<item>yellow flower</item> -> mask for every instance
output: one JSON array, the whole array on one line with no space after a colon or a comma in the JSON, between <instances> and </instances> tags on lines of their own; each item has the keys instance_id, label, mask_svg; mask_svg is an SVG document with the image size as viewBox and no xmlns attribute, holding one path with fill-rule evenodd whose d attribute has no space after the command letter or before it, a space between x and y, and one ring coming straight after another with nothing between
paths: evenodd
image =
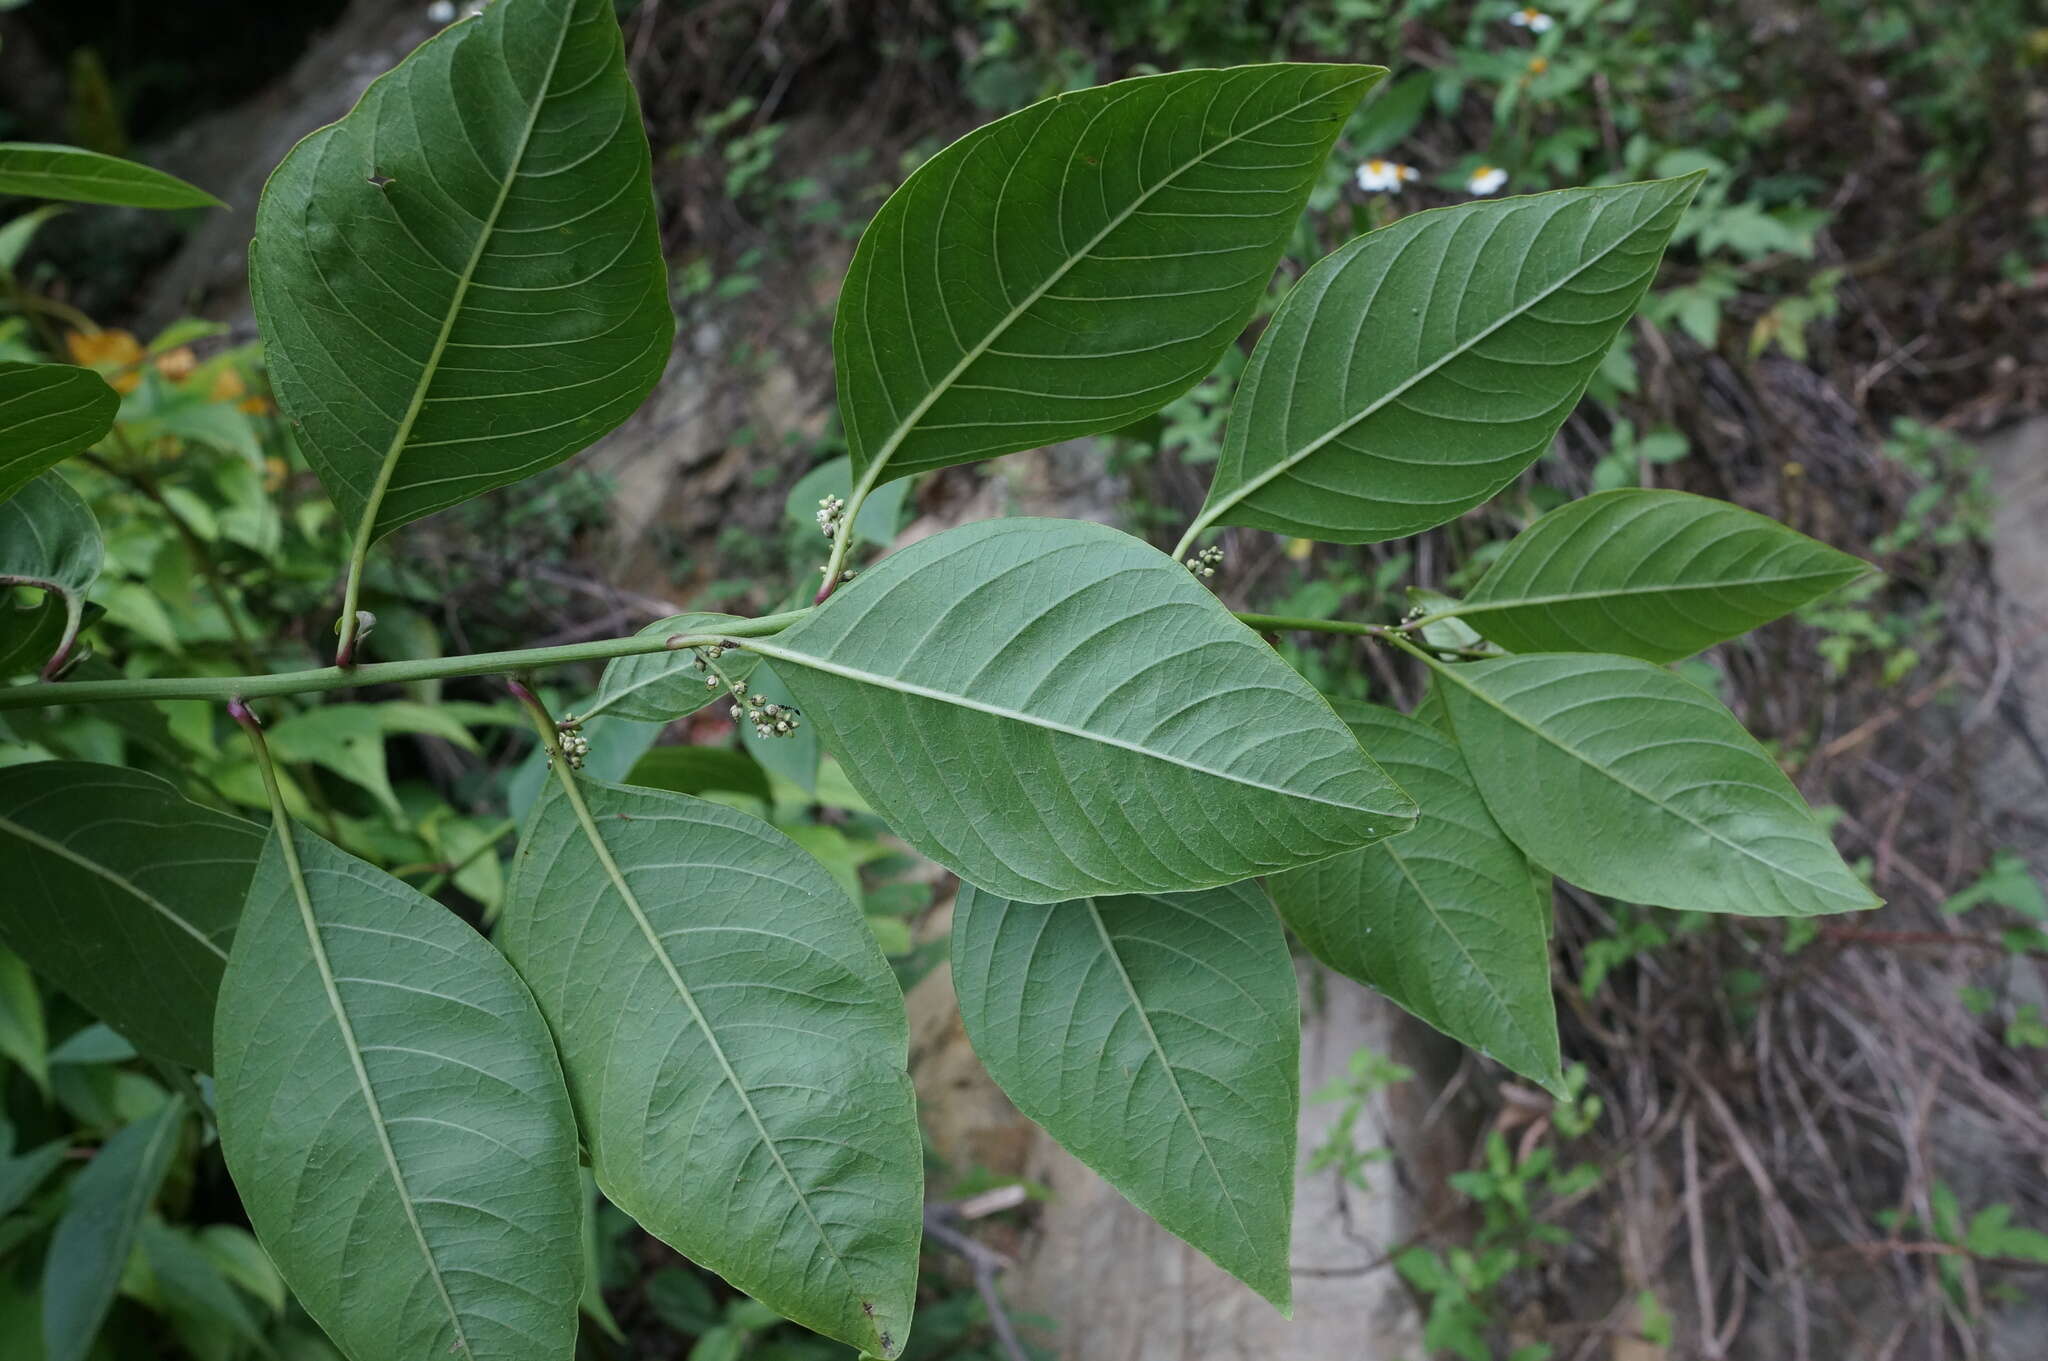
<instances>
[{"instance_id":1,"label":"yellow flower","mask_svg":"<svg viewBox=\"0 0 2048 1361\"><path fill-rule=\"evenodd\" d=\"M1531 59L1527 67L1528 73L1532 76L1543 75L1549 68L1549 63L1547 57L1538 56Z\"/></svg>"},{"instance_id":2,"label":"yellow flower","mask_svg":"<svg viewBox=\"0 0 2048 1361\"><path fill-rule=\"evenodd\" d=\"M197 365L197 357L189 346L180 346L157 357L154 362L156 368L164 377L173 381L179 381L190 375Z\"/></svg>"},{"instance_id":3,"label":"yellow flower","mask_svg":"<svg viewBox=\"0 0 2048 1361\"><path fill-rule=\"evenodd\" d=\"M108 330L89 333L69 332L66 337L67 348L74 363L98 371L118 393L133 392L140 382L138 368L143 361L143 352L135 336L124 330Z\"/></svg>"},{"instance_id":4,"label":"yellow flower","mask_svg":"<svg viewBox=\"0 0 2048 1361\"><path fill-rule=\"evenodd\" d=\"M266 492L274 494L284 486L289 476L289 467L283 459L275 456L269 456L264 459L264 478L263 485Z\"/></svg>"},{"instance_id":5,"label":"yellow flower","mask_svg":"<svg viewBox=\"0 0 2048 1361\"><path fill-rule=\"evenodd\" d=\"M239 410L249 414L267 414L271 408L268 401L260 396L248 395L246 385L240 375L231 368L223 368L216 376L209 395L214 400L220 402L235 402Z\"/></svg>"}]
</instances>

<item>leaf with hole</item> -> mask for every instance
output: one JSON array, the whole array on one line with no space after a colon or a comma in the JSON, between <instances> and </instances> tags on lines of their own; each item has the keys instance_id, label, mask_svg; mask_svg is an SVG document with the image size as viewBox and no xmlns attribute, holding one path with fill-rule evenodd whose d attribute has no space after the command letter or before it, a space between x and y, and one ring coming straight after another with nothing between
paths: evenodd
<instances>
[{"instance_id":1,"label":"leaf with hole","mask_svg":"<svg viewBox=\"0 0 2048 1361\"><path fill-rule=\"evenodd\" d=\"M650 189L648 148L610 0L516 0L436 35L369 87L351 114L303 139L271 175L257 212L250 270L252 299L276 396L328 493L365 539L552 466L596 441L640 405L663 369L674 332Z\"/></svg>"},{"instance_id":2,"label":"leaf with hole","mask_svg":"<svg viewBox=\"0 0 2048 1361\"><path fill-rule=\"evenodd\" d=\"M1616 653L1658 662L1676 661L1783 615L1869 573L1869 565L1768 518L1727 503L1675 491L1627 489L1594 494L1544 514L1514 539L1456 611L1459 618L1512 652L1573 651Z\"/></svg>"},{"instance_id":3,"label":"leaf with hole","mask_svg":"<svg viewBox=\"0 0 2048 1361\"><path fill-rule=\"evenodd\" d=\"M1582 654L1533 654L1434 668L1459 746L1495 821L1534 862L1589 891L1653 906L1757 916L1808 916L1871 908L1880 902L1843 861L1783 770L1725 708L1691 683L1657 666L1632 658Z\"/></svg>"},{"instance_id":4,"label":"leaf with hole","mask_svg":"<svg viewBox=\"0 0 2048 1361\"><path fill-rule=\"evenodd\" d=\"M833 337L840 403L854 470L863 485L1125 426L1163 407L1206 376L1253 315L1339 129L1383 67L1289 64L1150 75L1048 99L968 134L919 167L881 209L862 237L840 295Z\"/></svg>"},{"instance_id":5,"label":"leaf with hole","mask_svg":"<svg viewBox=\"0 0 2048 1361\"><path fill-rule=\"evenodd\" d=\"M1021 901L1061 901L1094 893L1174 891L1216 886L1326 857L1406 830L1415 807L1362 750L1325 701L1178 564L1139 540L1095 523L1010 518L966 525L923 540L883 560L785 633L747 643L770 659L863 796L910 845L979 886Z\"/></svg>"},{"instance_id":6,"label":"leaf with hole","mask_svg":"<svg viewBox=\"0 0 2048 1361\"><path fill-rule=\"evenodd\" d=\"M1355 240L1314 266L1289 294L1262 335L1233 403L1225 445L1197 528L1233 524L1341 543L1375 542L1410 535L1450 520L1499 492L1546 449L1654 277L1663 249L1700 179L1696 177L1484 201L1417 213Z\"/></svg>"},{"instance_id":7,"label":"leaf with hole","mask_svg":"<svg viewBox=\"0 0 2048 1361\"><path fill-rule=\"evenodd\" d=\"M956 905L952 936L953 969L961 1016L976 1054L1017 1107L1136 1205L1285 1311L1292 1295L1288 1254L1294 1183L1300 1024L1297 978L1273 907L1256 884L1239 884L1198 893L1092 898L1051 905L1018 903L965 886Z\"/></svg>"},{"instance_id":8,"label":"leaf with hole","mask_svg":"<svg viewBox=\"0 0 2048 1361\"><path fill-rule=\"evenodd\" d=\"M43 762L0 769L0 884L0 937L29 960L34 969L145 1051L198 1070L211 1070L214 1003L232 935L264 840L261 827L187 800L165 781L140 771L77 762Z\"/></svg>"},{"instance_id":9,"label":"leaf with hole","mask_svg":"<svg viewBox=\"0 0 2048 1361\"><path fill-rule=\"evenodd\" d=\"M65 622L56 646L44 665L44 679L52 678L68 657L84 620L86 592L99 577L105 556L98 523L90 509L58 472L48 470L24 485L13 497L0 504L0 587L24 586L39 587L62 601ZM38 636L42 631L32 626L24 632Z\"/></svg>"},{"instance_id":10,"label":"leaf with hole","mask_svg":"<svg viewBox=\"0 0 2048 1361\"><path fill-rule=\"evenodd\" d=\"M718 674L700 665L698 650L688 648L616 658L606 666L597 692L586 709L577 712L585 719L599 715L644 722L666 723L715 702L729 705L733 701L725 689L706 684L720 674L732 682L744 685L758 659L742 651L725 651L717 661ZM713 633L738 618L727 614L691 612L660 619L638 631L641 636Z\"/></svg>"},{"instance_id":11,"label":"leaf with hole","mask_svg":"<svg viewBox=\"0 0 2048 1361\"><path fill-rule=\"evenodd\" d=\"M254 878L220 994L214 1038L221 1149L257 1235L307 1311L353 1361L459 1355L479 1361L567 1360L574 1352L581 1269L576 1132L554 1047L532 998L506 961L464 922L400 882L296 826L272 832Z\"/></svg>"},{"instance_id":12,"label":"leaf with hole","mask_svg":"<svg viewBox=\"0 0 2048 1361\"><path fill-rule=\"evenodd\" d=\"M63 364L0 363L0 503L9 499L47 469L106 437L120 404L119 396L98 374L89 369Z\"/></svg>"},{"instance_id":13,"label":"leaf with hole","mask_svg":"<svg viewBox=\"0 0 2048 1361\"><path fill-rule=\"evenodd\" d=\"M0 195L160 210L228 206L214 196L174 176L134 162L78 147L55 144L10 142L0 144Z\"/></svg>"},{"instance_id":14,"label":"leaf with hole","mask_svg":"<svg viewBox=\"0 0 2048 1361\"><path fill-rule=\"evenodd\" d=\"M880 1356L895 1357L910 1329L921 1221L922 1160L907 1066L907 1029L899 989L858 910L816 862L765 822L699 799L575 778L573 798L557 774L529 817L500 926L501 945L531 986L558 1043L591 1162L605 1197L682 1253L799 1323Z\"/></svg>"},{"instance_id":15,"label":"leaf with hole","mask_svg":"<svg viewBox=\"0 0 2048 1361\"><path fill-rule=\"evenodd\" d=\"M43 1266L42 1316L43 1354L47 1361L85 1361L112 1303L147 1210L155 1198L169 1168L185 1113L183 1099L172 1097L153 1114L121 1129L95 1153L70 1186L67 1206L53 1236Z\"/></svg>"},{"instance_id":16,"label":"leaf with hole","mask_svg":"<svg viewBox=\"0 0 2048 1361\"><path fill-rule=\"evenodd\" d=\"M1527 860L1494 822L1453 739L1427 724L1376 706L1336 699L1337 712L1393 778L1416 798L1420 808L1415 829L1371 846L1272 877L1268 884L1282 917L1316 959L1382 993L1429 1024L1561 1095L1563 1091L1546 924L1551 909L1547 883L1539 899Z\"/></svg>"}]
</instances>

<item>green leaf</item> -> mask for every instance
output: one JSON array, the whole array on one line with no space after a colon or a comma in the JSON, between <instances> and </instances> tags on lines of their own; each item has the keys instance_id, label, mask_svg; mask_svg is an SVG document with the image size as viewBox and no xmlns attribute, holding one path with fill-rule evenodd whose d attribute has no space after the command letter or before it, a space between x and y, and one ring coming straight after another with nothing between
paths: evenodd
<instances>
[{"instance_id":1,"label":"green leaf","mask_svg":"<svg viewBox=\"0 0 2048 1361\"><path fill-rule=\"evenodd\" d=\"M163 209L228 206L214 196L164 172L126 160L77 147L53 144L0 142L0 194L81 203Z\"/></svg>"},{"instance_id":2,"label":"green leaf","mask_svg":"<svg viewBox=\"0 0 2048 1361\"><path fill-rule=\"evenodd\" d=\"M1390 150L1412 132L1424 114L1436 79L1436 72L1421 69L1404 76L1382 88L1368 101L1352 124L1346 143L1347 151L1358 157L1374 156Z\"/></svg>"},{"instance_id":3,"label":"green leaf","mask_svg":"<svg viewBox=\"0 0 2048 1361\"><path fill-rule=\"evenodd\" d=\"M1496 822L1532 860L1582 888L1639 904L1756 916L1806 916L1870 908L1879 902L1846 866L1788 778L1726 708L1688 681L1642 660L1584 654L1537 654L1435 668L1460 748Z\"/></svg>"},{"instance_id":4,"label":"green leaf","mask_svg":"<svg viewBox=\"0 0 2048 1361\"><path fill-rule=\"evenodd\" d=\"M1571 651L1619 653L1657 662L1675 661L1790 612L1871 571L1869 565L1767 518L1727 503L1675 491L1629 489L1598 493L1550 511L1515 538L1456 612L1483 635L1516 652Z\"/></svg>"},{"instance_id":5,"label":"green leaf","mask_svg":"<svg viewBox=\"0 0 2048 1361\"><path fill-rule=\"evenodd\" d=\"M274 1264L252 1234L236 1224L209 1224L198 1230L198 1247L229 1280L259 1300L275 1315L284 1312L288 1296L285 1285Z\"/></svg>"},{"instance_id":6,"label":"green leaf","mask_svg":"<svg viewBox=\"0 0 2048 1361\"><path fill-rule=\"evenodd\" d=\"M731 791L755 798L766 804L774 802L767 775L755 759L745 751L693 746L657 747L638 760L622 783L697 796L713 790Z\"/></svg>"},{"instance_id":7,"label":"green leaf","mask_svg":"<svg viewBox=\"0 0 2048 1361\"><path fill-rule=\"evenodd\" d=\"M45 669L46 678L56 672L67 657L83 620L86 592L98 578L105 555L98 524L90 509L58 472L48 470L25 485L0 506L0 586L37 586L61 598L65 612L65 627Z\"/></svg>"},{"instance_id":8,"label":"green leaf","mask_svg":"<svg viewBox=\"0 0 2048 1361\"><path fill-rule=\"evenodd\" d=\"M403 701L393 701L381 704L332 703L287 717L270 730L269 742L279 761L316 763L368 791L395 817L402 811L389 779L385 741L395 733L424 733L447 740L469 751L477 750L475 740L459 722L432 706Z\"/></svg>"},{"instance_id":9,"label":"green leaf","mask_svg":"<svg viewBox=\"0 0 2048 1361\"><path fill-rule=\"evenodd\" d=\"M573 798L557 775L529 818L500 927L500 943L531 986L557 1040L593 1168L606 1197L676 1249L801 1324L882 1356L895 1357L909 1331L921 1220L922 1161L907 1066L907 1029L899 990L860 913L816 862L761 820L681 795L575 779Z\"/></svg>"},{"instance_id":10,"label":"green leaf","mask_svg":"<svg viewBox=\"0 0 2048 1361\"><path fill-rule=\"evenodd\" d=\"M140 1247L162 1301L173 1315L188 1318L205 1327L224 1329L262 1350L268 1351L262 1327L213 1260L200 1249L190 1232L150 1217L141 1226Z\"/></svg>"},{"instance_id":11,"label":"green leaf","mask_svg":"<svg viewBox=\"0 0 2048 1361\"><path fill-rule=\"evenodd\" d=\"M75 762L46 762L0 769L0 884L0 936L41 974L145 1051L204 1072L212 1067L211 1037L216 994L237 918L263 844L260 827L188 801L165 781L139 771Z\"/></svg>"},{"instance_id":12,"label":"green leaf","mask_svg":"<svg viewBox=\"0 0 2048 1361\"><path fill-rule=\"evenodd\" d=\"M1340 699L1332 703L1359 739L1421 806L1415 829L1377 844L1272 877L1268 885L1283 918L1317 959L1379 991L1427 1023L1563 1096L1564 1090L1550 978L1548 883L1538 898L1527 861L1495 824L1453 739L1427 724L1375 706Z\"/></svg>"},{"instance_id":13,"label":"green leaf","mask_svg":"<svg viewBox=\"0 0 2048 1361\"><path fill-rule=\"evenodd\" d=\"M582 1314L596 1324L613 1341L623 1345L627 1340L603 1295L600 1262L599 1210L604 1203L593 1173L586 1167L579 1169L579 1180L583 1193L583 1210L580 1239L583 1267L583 1291L578 1305ZM647 1291L651 1301L653 1283L649 1281Z\"/></svg>"},{"instance_id":14,"label":"green leaf","mask_svg":"<svg viewBox=\"0 0 2048 1361\"><path fill-rule=\"evenodd\" d=\"M0 680L38 671L55 655L66 634L69 617L65 598L52 592L38 592L38 598L31 603L21 598L27 592L0 585ZM89 605L83 623L90 623L91 610Z\"/></svg>"},{"instance_id":15,"label":"green leaf","mask_svg":"<svg viewBox=\"0 0 2048 1361\"><path fill-rule=\"evenodd\" d=\"M919 167L881 209L860 242L841 293L833 337L841 407L854 469L867 487L915 473L1121 427L1158 410L1206 376L1252 316L1343 122L1383 67L1283 64L1147 76L1051 98L970 133Z\"/></svg>"},{"instance_id":16,"label":"green leaf","mask_svg":"<svg viewBox=\"0 0 2048 1361\"><path fill-rule=\"evenodd\" d=\"M272 174L258 209L249 276L274 390L323 486L366 539L561 462L618 425L649 393L668 357L674 329L654 216L646 138L626 72L611 0L511 0L436 36L371 85L351 114L303 139Z\"/></svg>"},{"instance_id":17,"label":"green leaf","mask_svg":"<svg viewBox=\"0 0 2048 1361\"><path fill-rule=\"evenodd\" d=\"M700 664L697 649L682 649L613 659L606 667L597 692L587 709L578 713L585 719L602 714L635 721L664 723L692 713L716 700L730 705L730 696L720 687L706 685L712 674ZM638 636L714 633L738 617L726 614L691 612L660 619L640 630ZM744 684L758 659L744 652L727 651L718 660L719 671L732 682Z\"/></svg>"},{"instance_id":18,"label":"green leaf","mask_svg":"<svg viewBox=\"0 0 2048 1361\"><path fill-rule=\"evenodd\" d=\"M963 886L953 922L953 970L962 1019L975 1052L1016 1106L1136 1205L1285 1311L1292 1295L1288 1260L1298 1105L1300 1015L1296 977L1279 923L1257 884L1239 884L1198 893L1085 899L1056 905L1021 904Z\"/></svg>"},{"instance_id":19,"label":"green leaf","mask_svg":"<svg viewBox=\"0 0 2048 1361\"><path fill-rule=\"evenodd\" d=\"M62 206L50 204L15 217L0 225L0 274L14 271L33 237L44 223L68 210ZM0 10L5 10L6 4L0 1Z\"/></svg>"},{"instance_id":20,"label":"green leaf","mask_svg":"<svg viewBox=\"0 0 2048 1361\"><path fill-rule=\"evenodd\" d=\"M119 396L98 374L89 369L63 364L0 363L0 503L8 500L43 471L106 437L120 405Z\"/></svg>"},{"instance_id":21,"label":"green leaf","mask_svg":"<svg viewBox=\"0 0 2048 1361\"><path fill-rule=\"evenodd\" d=\"M60 1137L17 1155L12 1152L13 1130L0 1120L0 1132L5 1134L4 1144L0 1144L0 1219L4 1219L25 1203L64 1161L70 1147L68 1138Z\"/></svg>"},{"instance_id":22,"label":"green leaf","mask_svg":"<svg viewBox=\"0 0 2048 1361\"><path fill-rule=\"evenodd\" d=\"M1413 534L1445 522L1495 495L1546 449L1653 278L1665 244L1698 183L1697 177L1468 203L1411 215L1354 241L1314 266L1287 297L1262 336L1233 403L1224 449L1197 528L1230 523L1341 543L1374 542Z\"/></svg>"},{"instance_id":23,"label":"green leaf","mask_svg":"<svg viewBox=\"0 0 2048 1361\"><path fill-rule=\"evenodd\" d=\"M50 1051L49 1057L51 1064L101 1064L126 1062L137 1057L137 1049L126 1039L104 1023L94 1023L75 1032Z\"/></svg>"},{"instance_id":24,"label":"green leaf","mask_svg":"<svg viewBox=\"0 0 2048 1361\"><path fill-rule=\"evenodd\" d=\"M46 1361L84 1361L112 1302L145 1214L169 1168L185 1113L184 1101L173 1096L153 1115L127 1126L107 1141L72 1182L66 1211L58 1224L44 1263L42 1326Z\"/></svg>"},{"instance_id":25,"label":"green leaf","mask_svg":"<svg viewBox=\"0 0 2048 1361\"><path fill-rule=\"evenodd\" d=\"M853 475L850 458L843 456L819 464L799 480L786 497L785 513L791 521L815 532L817 528L816 514L822 499L833 494L847 501L851 496ZM911 483L899 480L875 491L862 502L854 530L860 541L885 549L893 545Z\"/></svg>"},{"instance_id":26,"label":"green leaf","mask_svg":"<svg viewBox=\"0 0 2048 1361\"><path fill-rule=\"evenodd\" d=\"M746 643L771 659L864 798L915 848L978 886L1024 902L1062 901L1084 895L1207 888L1322 858L1406 830L1415 807L1370 759L1324 700L1179 565L1137 539L1100 525L1061 520L1007 519L966 525L921 541L882 561L783 634Z\"/></svg>"},{"instance_id":27,"label":"green leaf","mask_svg":"<svg viewBox=\"0 0 2048 1361\"><path fill-rule=\"evenodd\" d=\"M257 1235L308 1312L354 1361L459 1356L485 1361L571 1356L581 1287L576 1134L559 1066L540 1013L508 963L466 924L407 886L294 825L271 834L258 867L221 991L214 1036L221 1148Z\"/></svg>"},{"instance_id":28,"label":"green leaf","mask_svg":"<svg viewBox=\"0 0 2048 1361\"><path fill-rule=\"evenodd\" d=\"M27 1073L44 1092L48 1092L50 1059L45 1018L39 991L26 963L12 951L0 945L0 1055Z\"/></svg>"}]
</instances>

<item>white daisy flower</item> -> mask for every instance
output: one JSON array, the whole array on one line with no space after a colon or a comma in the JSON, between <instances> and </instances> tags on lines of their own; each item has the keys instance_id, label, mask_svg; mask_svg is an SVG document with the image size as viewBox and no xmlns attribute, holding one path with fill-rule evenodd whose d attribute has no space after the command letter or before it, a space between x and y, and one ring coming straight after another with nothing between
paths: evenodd
<instances>
[{"instance_id":1,"label":"white daisy flower","mask_svg":"<svg viewBox=\"0 0 2048 1361\"><path fill-rule=\"evenodd\" d=\"M454 22L458 14L457 7L451 0L438 0L427 7L426 16L429 22L444 25Z\"/></svg>"},{"instance_id":2,"label":"white daisy flower","mask_svg":"<svg viewBox=\"0 0 2048 1361\"><path fill-rule=\"evenodd\" d=\"M1467 183L1468 192L1476 196L1486 196L1494 194L1505 185L1508 177L1505 171L1491 166L1481 165L1474 170Z\"/></svg>"},{"instance_id":3,"label":"white daisy flower","mask_svg":"<svg viewBox=\"0 0 2048 1361\"><path fill-rule=\"evenodd\" d=\"M1376 158L1359 165L1355 178L1360 189L1369 192L1399 192L1402 184L1417 178L1419 173L1411 166Z\"/></svg>"},{"instance_id":4,"label":"white daisy flower","mask_svg":"<svg viewBox=\"0 0 2048 1361\"><path fill-rule=\"evenodd\" d=\"M1508 16L1508 22L1514 26L1527 28L1532 34L1541 34L1554 27L1554 20L1552 16L1533 7L1527 7L1512 13Z\"/></svg>"}]
</instances>

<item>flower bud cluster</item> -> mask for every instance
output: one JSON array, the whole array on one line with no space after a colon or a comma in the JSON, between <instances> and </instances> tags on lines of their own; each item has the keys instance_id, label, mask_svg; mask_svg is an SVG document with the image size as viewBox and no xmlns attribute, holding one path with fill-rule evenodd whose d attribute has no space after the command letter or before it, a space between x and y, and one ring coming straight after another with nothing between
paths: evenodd
<instances>
[{"instance_id":1,"label":"flower bud cluster","mask_svg":"<svg viewBox=\"0 0 2048 1361\"><path fill-rule=\"evenodd\" d=\"M591 747L589 739L580 732L581 719L572 713L566 713L556 723L558 744L570 770L579 770L583 768ZM552 766L553 752L548 754L548 764Z\"/></svg>"},{"instance_id":2,"label":"flower bud cluster","mask_svg":"<svg viewBox=\"0 0 2048 1361\"><path fill-rule=\"evenodd\" d=\"M834 538L842 528L845 503L843 499L835 495L830 495L819 500L819 508L816 513L816 519L821 531L827 539Z\"/></svg>"},{"instance_id":3,"label":"flower bud cluster","mask_svg":"<svg viewBox=\"0 0 2048 1361\"><path fill-rule=\"evenodd\" d=\"M1196 576L1202 578L1213 578L1224 560L1224 551L1219 547L1211 546L1186 559L1184 565Z\"/></svg>"},{"instance_id":4,"label":"flower bud cluster","mask_svg":"<svg viewBox=\"0 0 2048 1361\"><path fill-rule=\"evenodd\" d=\"M747 694L741 685L733 688L734 703L729 707L729 714L735 723L744 720L753 724L757 737L765 738L792 737L801 726L800 713L795 707L769 702L764 695L757 693Z\"/></svg>"}]
</instances>

